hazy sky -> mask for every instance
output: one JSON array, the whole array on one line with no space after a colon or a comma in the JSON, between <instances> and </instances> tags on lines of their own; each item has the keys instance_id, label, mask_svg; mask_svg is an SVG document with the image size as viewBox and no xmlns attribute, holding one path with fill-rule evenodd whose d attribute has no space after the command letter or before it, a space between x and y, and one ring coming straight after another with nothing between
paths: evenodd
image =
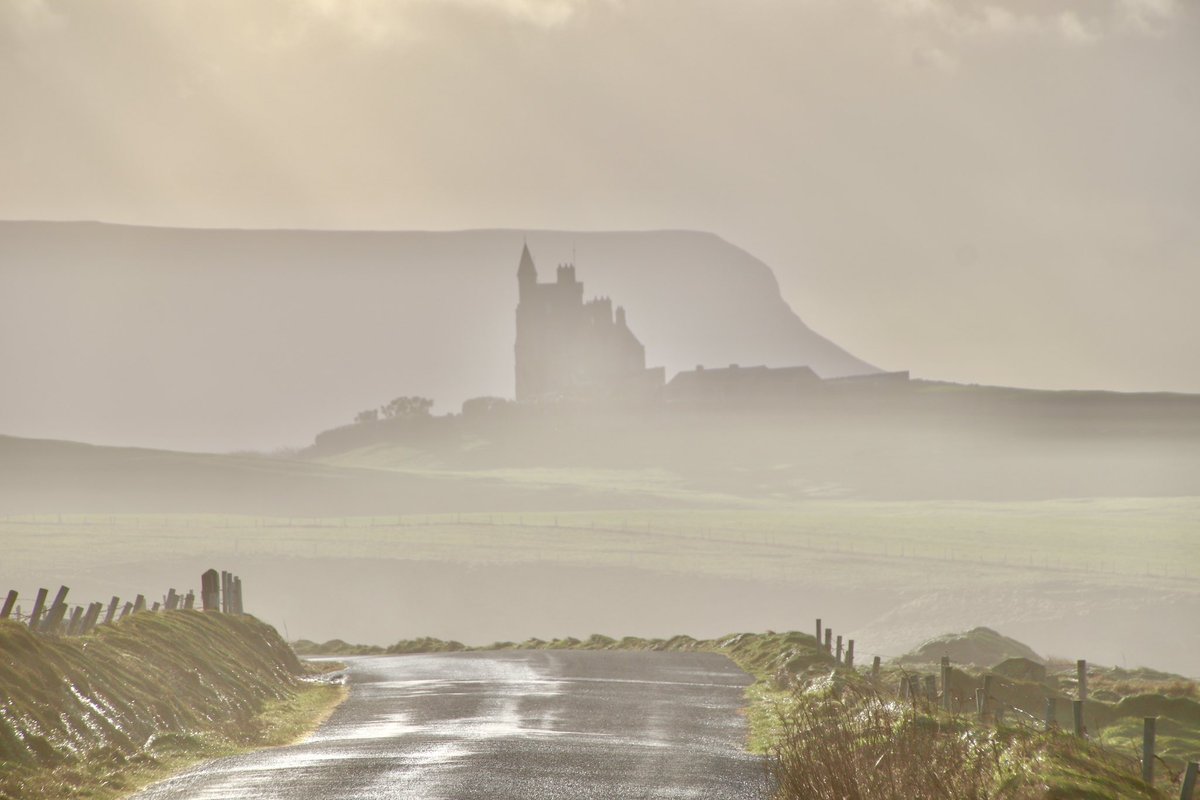
<instances>
[{"instance_id":1,"label":"hazy sky","mask_svg":"<svg viewBox=\"0 0 1200 800\"><path fill-rule=\"evenodd\" d=\"M154 225L398 229L513 227L605 229L686 228L712 230L772 264L790 304L815 329L872 363L925 377L1028 386L1200 390L1200 5L1190 0L995 0L989 3L936 0L256 0L0 1L0 219L89 219Z\"/></svg>"}]
</instances>

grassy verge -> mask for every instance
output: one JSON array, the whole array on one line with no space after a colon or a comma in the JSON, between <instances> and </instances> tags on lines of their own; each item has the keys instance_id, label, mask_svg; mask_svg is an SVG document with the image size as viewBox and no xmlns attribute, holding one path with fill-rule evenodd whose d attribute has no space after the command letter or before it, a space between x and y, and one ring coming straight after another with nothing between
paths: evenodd
<instances>
[{"instance_id":1,"label":"grassy verge","mask_svg":"<svg viewBox=\"0 0 1200 800\"><path fill-rule=\"evenodd\" d=\"M35 636L16 623L0 623L0 800L120 797L199 760L294 741L312 729L345 696L343 687L307 680L307 670L272 628L252 618L185 612L138 614L84 637L62 639Z\"/></svg>"},{"instance_id":2,"label":"grassy verge","mask_svg":"<svg viewBox=\"0 0 1200 800\"><path fill-rule=\"evenodd\" d=\"M879 800L938 799L1076 800L1131 799L1151 800L1168 796L1141 782L1136 761L1099 744L1058 732L1046 732L1020 725L985 726L964 715L945 714L922 702L903 702L860 679L811 684L794 693L788 713L782 716L780 735L769 751L768 763L777 787L776 800L840 800L870 798Z\"/></svg>"},{"instance_id":3,"label":"grassy verge","mask_svg":"<svg viewBox=\"0 0 1200 800\"><path fill-rule=\"evenodd\" d=\"M91 800L117 800L201 762L262 748L286 745L302 740L327 718L346 696L346 687L323 683L303 686L292 697L266 702L261 713L252 718L247 732L232 736L216 731L187 734L166 734L156 737L140 750L126 757L108 751L89 754L69 764L45 768L20 768L2 778L8 791L0 789L0 798L42 798L49 800L84 798Z\"/></svg>"}]
</instances>

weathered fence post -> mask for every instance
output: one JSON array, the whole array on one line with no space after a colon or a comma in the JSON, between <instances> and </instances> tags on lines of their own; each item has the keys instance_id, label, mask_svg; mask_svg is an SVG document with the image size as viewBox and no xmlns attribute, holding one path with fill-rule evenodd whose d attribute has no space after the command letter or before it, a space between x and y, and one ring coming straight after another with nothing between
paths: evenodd
<instances>
[{"instance_id":1,"label":"weathered fence post","mask_svg":"<svg viewBox=\"0 0 1200 800\"><path fill-rule=\"evenodd\" d=\"M160 611L161 605L160 601L155 601L152 605L151 610L150 608L151 613L156 613Z\"/></svg>"},{"instance_id":2,"label":"weathered fence post","mask_svg":"<svg viewBox=\"0 0 1200 800\"><path fill-rule=\"evenodd\" d=\"M925 689L925 694L926 698L931 705L937 704L937 678L933 675L928 675L924 677Z\"/></svg>"},{"instance_id":3,"label":"weathered fence post","mask_svg":"<svg viewBox=\"0 0 1200 800\"><path fill-rule=\"evenodd\" d=\"M51 633L57 633L60 624L68 608L65 601L69 588L62 585L56 595L54 602L47 613L45 618L39 628L40 631Z\"/></svg>"},{"instance_id":4,"label":"weathered fence post","mask_svg":"<svg viewBox=\"0 0 1200 800\"><path fill-rule=\"evenodd\" d=\"M950 660L948 655L943 655L940 661L940 673L942 692L941 705L942 711L951 712L951 695L949 683L950 679Z\"/></svg>"},{"instance_id":5,"label":"weathered fence post","mask_svg":"<svg viewBox=\"0 0 1200 800\"><path fill-rule=\"evenodd\" d=\"M108 624L112 622L120 601L118 596L113 596L110 601L103 623Z\"/></svg>"},{"instance_id":6,"label":"weathered fence post","mask_svg":"<svg viewBox=\"0 0 1200 800\"><path fill-rule=\"evenodd\" d=\"M219 611L220 589L220 577L215 569L209 569L201 575L202 589L201 593L202 605L202 609L207 612L212 611Z\"/></svg>"},{"instance_id":7,"label":"weathered fence post","mask_svg":"<svg viewBox=\"0 0 1200 800\"><path fill-rule=\"evenodd\" d=\"M183 602L183 608L186 610L191 610L194 608L195 596L194 591L190 590L185 596Z\"/></svg>"},{"instance_id":8,"label":"weathered fence post","mask_svg":"<svg viewBox=\"0 0 1200 800\"><path fill-rule=\"evenodd\" d=\"M1152 786L1154 781L1154 769L1156 726L1156 717L1144 717L1142 759L1142 778L1145 783Z\"/></svg>"},{"instance_id":9,"label":"weathered fence post","mask_svg":"<svg viewBox=\"0 0 1200 800\"><path fill-rule=\"evenodd\" d=\"M46 588L39 588L29 622L29 628L35 631L39 629L44 606L48 592Z\"/></svg>"},{"instance_id":10,"label":"weathered fence post","mask_svg":"<svg viewBox=\"0 0 1200 800\"><path fill-rule=\"evenodd\" d=\"M824 632L825 636L824 645L825 650L828 654L832 654L832 629L826 628Z\"/></svg>"},{"instance_id":11,"label":"weathered fence post","mask_svg":"<svg viewBox=\"0 0 1200 800\"><path fill-rule=\"evenodd\" d=\"M836 649L835 662L841 663L843 658L843 635L836 635Z\"/></svg>"},{"instance_id":12,"label":"weathered fence post","mask_svg":"<svg viewBox=\"0 0 1200 800\"><path fill-rule=\"evenodd\" d=\"M135 614L143 612L146 610L146 603L144 595L140 594L137 594L134 601L133 611Z\"/></svg>"},{"instance_id":13,"label":"weathered fence post","mask_svg":"<svg viewBox=\"0 0 1200 800\"><path fill-rule=\"evenodd\" d=\"M176 610L180 599L174 588L169 588L168 592L165 599L165 610L172 611Z\"/></svg>"},{"instance_id":14,"label":"weathered fence post","mask_svg":"<svg viewBox=\"0 0 1200 800\"><path fill-rule=\"evenodd\" d=\"M1200 762L1192 761L1187 764L1181 788L1180 800L1194 800L1194 793L1197 782L1197 777L1200 772Z\"/></svg>"},{"instance_id":15,"label":"weathered fence post","mask_svg":"<svg viewBox=\"0 0 1200 800\"><path fill-rule=\"evenodd\" d=\"M984 717L985 705L985 696L983 688L978 688L975 690L976 710L981 721Z\"/></svg>"},{"instance_id":16,"label":"weathered fence post","mask_svg":"<svg viewBox=\"0 0 1200 800\"><path fill-rule=\"evenodd\" d=\"M220 599L220 609L222 613L230 613L229 605L230 585L230 573L226 571L222 570L220 574L220 590L221 594Z\"/></svg>"},{"instance_id":17,"label":"weathered fence post","mask_svg":"<svg viewBox=\"0 0 1200 800\"><path fill-rule=\"evenodd\" d=\"M1087 669L1087 661L1082 659L1077 661L1077 671L1078 699L1085 702L1088 698Z\"/></svg>"},{"instance_id":18,"label":"weathered fence post","mask_svg":"<svg viewBox=\"0 0 1200 800\"><path fill-rule=\"evenodd\" d=\"M994 706L993 699L994 676L990 674L986 674L983 678L983 709L980 717L986 720L991 714Z\"/></svg>"},{"instance_id":19,"label":"weathered fence post","mask_svg":"<svg viewBox=\"0 0 1200 800\"><path fill-rule=\"evenodd\" d=\"M816 618L816 640L819 647L822 641L822 618Z\"/></svg>"},{"instance_id":20,"label":"weathered fence post","mask_svg":"<svg viewBox=\"0 0 1200 800\"><path fill-rule=\"evenodd\" d=\"M847 648L845 656L845 663L848 668L853 668L854 664L854 649L855 641L852 639L848 639Z\"/></svg>"},{"instance_id":21,"label":"weathered fence post","mask_svg":"<svg viewBox=\"0 0 1200 800\"><path fill-rule=\"evenodd\" d=\"M240 576L239 576L234 579L236 606L236 613L240 615L244 614L242 583Z\"/></svg>"},{"instance_id":22,"label":"weathered fence post","mask_svg":"<svg viewBox=\"0 0 1200 800\"><path fill-rule=\"evenodd\" d=\"M1045 718L1046 730L1049 731L1057 727L1057 717L1056 698L1052 697L1047 697L1045 703Z\"/></svg>"},{"instance_id":23,"label":"weathered fence post","mask_svg":"<svg viewBox=\"0 0 1200 800\"><path fill-rule=\"evenodd\" d=\"M119 619L123 619L132 613L134 608L134 603L128 600L124 605L121 613Z\"/></svg>"},{"instance_id":24,"label":"weathered fence post","mask_svg":"<svg viewBox=\"0 0 1200 800\"><path fill-rule=\"evenodd\" d=\"M880 674L881 664L881 656L874 656L872 664L871 675L872 680L878 680Z\"/></svg>"},{"instance_id":25,"label":"weathered fence post","mask_svg":"<svg viewBox=\"0 0 1200 800\"><path fill-rule=\"evenodd\" d=\"M1075 736L1084 737L1086 730L1084 722L1084 701L1080 700L1072 700L1073 712L1073 730Z\"/></svg>"},{"instance_id":26,"label":"weathered fence post","mask_svg":"<svg viewBox=\"0 0 1200 800\"><path fill-rule=\"evenodd\" d=\"M92 602L88 607L84 616L80 633L85 635L91 632L99 618L100 613L104 607L102 603Z\"/></svg>"},{"instance_id":27,"label":"weathered fence post","mask_svg":"<svg viewBox=\"0 0 1200 800\"><path fill-rule=\"evenodd\" d=\"M0 608L0 619L7 619L9 618L18 597L18 592L15 590L9 590L2 608Z\"/></svg>"},{"instance_id":28,"label":"weathered fence post","mask_svg":"<svg viewBox=\"0 0 1200 800\"><path fill-rule=\"evenodd\" d=\"M81 631L83 615L84 610L82 606L76 606L69 620L67 627L66 635L71 636L78 635Z\"/></svg>"}]
</instances>

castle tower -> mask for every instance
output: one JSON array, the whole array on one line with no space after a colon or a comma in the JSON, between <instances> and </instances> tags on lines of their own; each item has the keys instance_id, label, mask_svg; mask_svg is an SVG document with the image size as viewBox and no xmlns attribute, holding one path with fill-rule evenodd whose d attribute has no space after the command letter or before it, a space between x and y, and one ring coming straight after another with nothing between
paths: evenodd
<instances>
[{"instance_id":1,"label":"castle tower","mask_svg":"<svg viewBox=\"0 0 1200 800\"><path fill-rule=\"evenodd\" d=\"M533 259L526 244L522 251L518 271L519 302L516 311L515 370L516 396L517 402L541 402L568 399L611 399L658 390L663 384L663 369L645 369L644 348L627 326L624 308L618 308L614 319L612 303L607 297L583 301L583 284L578 281L574 264L559 264L553 283L539 283Z\"/></svg>"}]
</instances>

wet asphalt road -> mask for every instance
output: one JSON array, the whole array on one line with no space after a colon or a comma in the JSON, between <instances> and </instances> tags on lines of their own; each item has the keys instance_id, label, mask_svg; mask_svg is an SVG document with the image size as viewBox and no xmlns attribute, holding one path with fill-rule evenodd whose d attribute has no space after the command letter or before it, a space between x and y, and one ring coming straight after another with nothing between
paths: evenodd
<instances>
[{"instance_id":1,"label":"wet asphalt road","mask_svg":"<svg viewBox=\"0 0 1200 800\"><path fill-rule=\"evenodd\" d=\"M136 794L136 800L303 800L409 798L416 800L599 798L618 800L645 798L751 799L767 796L762 762L742 751L747 729L739 710L749 678L724 657L711 654L637 652L517 651L513 652L346 658L351 696L306 743L211 762Z\"/></svg>"}]
</instances>

